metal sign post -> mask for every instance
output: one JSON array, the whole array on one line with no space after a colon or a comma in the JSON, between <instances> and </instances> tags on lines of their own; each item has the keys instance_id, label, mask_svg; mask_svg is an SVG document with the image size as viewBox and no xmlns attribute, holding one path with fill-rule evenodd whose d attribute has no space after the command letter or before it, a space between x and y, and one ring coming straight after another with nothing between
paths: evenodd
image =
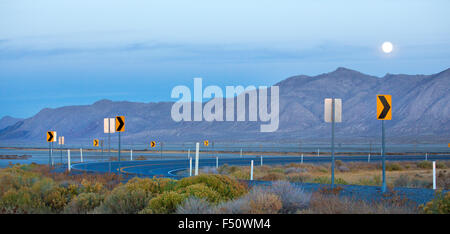
<instances>
[{"instance_id":1,"label":"metal sign post","mask_svg":"<svg viewBox=\"0 0 450 234\"><path fill-rule=\"evenodd\" d=\"M198 174L199 160L199 144L197 141L196 145L196 149L195 162L195 176L199 175Z\"/></svg>"},{"instance_id":2,"label":"metal sign post","mask_svg":"<svg viewBox=\"0 0 450 234\"><path fill-rule=\"evenodd\" d=\"M385 148L385 125L384 120L392 120L391 95L377 95L377 119L382 121L382 147L381 151L382 161L382 189L381 187L382 192L386 192L387 185L386 180L386 170L385 159L386 155Z\"/></svg>"},{"instance_id":3,"label":"metal sign post","mask_svg":"<svg viewBox=\"0 0 450 234\"><path fill-rule=\"evenodd\" d=\"M334 147L335 135L335 122L341 122L342 120L342 101L341 99L331 98L326 98L325 101L324 110L324 114L325 122L331 122L332 125L331 130L331 187L334 188L335 184L335 151Z\"/></svg>"},{"instance_id":4,"label":"metal sign post","mask_svg":"<svg viewBox=\"0 0 450 234\"><path fill-rule=\"evenodd\" d=\"M115 131L119 133L118 136L118 156L119 168L118 166L119 174L119 179L120 181L121 171L121 134L125 129L125 117L123 116L116 116L115 119Z\"/></svg>"}]
</instances>

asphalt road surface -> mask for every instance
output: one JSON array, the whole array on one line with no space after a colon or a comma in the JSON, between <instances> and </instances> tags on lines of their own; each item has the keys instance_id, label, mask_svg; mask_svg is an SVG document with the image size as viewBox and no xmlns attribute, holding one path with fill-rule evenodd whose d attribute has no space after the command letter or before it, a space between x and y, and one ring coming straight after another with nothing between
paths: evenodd
<instances>
[{"instance_id":1,"label":"asphalt road surface","mask_svg":"<svg viewBox=\"0 0 450 234\"><path fill-rule=\"evenodd\" d=\"M142 177L152 177L154 176L178 179L189 175L188 174L176 175L176 171L189 170L189 161L187 158L182 160L178 159L174 160L153 160L131 161L95 162L72 164L72 170L77 171L95 172L98 173L119 172L130 175ZM261 164L261 156L248 156L235 158L223 157L219 157L219 166L226 164L230 165L249 166L253 159L255 168ZM263 165L278 165L292 163L301 163L301 156L268 156L263 158ZM421 161L425 160L425 156L409 155L390 155L385 157L387 161ZM309 156L303 158L303 163L331 163L331 157L327 156ZM335 159L347 162L368 162L368 156L336 156ZM216 159L211 157L203 158L200 155L199 167L216 167ZM426 160L450 160L450 155L429 155ZM381 156L370 156L370 163L381 163ZM192 159L192 174L194 174L195 166L195 156Z\"/></svg>"}]
</instances>

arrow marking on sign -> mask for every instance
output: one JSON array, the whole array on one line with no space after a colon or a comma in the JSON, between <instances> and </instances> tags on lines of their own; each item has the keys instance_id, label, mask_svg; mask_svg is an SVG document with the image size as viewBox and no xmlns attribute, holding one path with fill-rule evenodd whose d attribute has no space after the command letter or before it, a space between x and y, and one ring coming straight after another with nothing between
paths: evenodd
<instances>
[{"instance_id":1,"label":"arrow marking on sign","mask_svg":"<svg viewBox=\"0 0 450 234\"><path fill-rule=\"evenodd\" d=\"M384 119L388 113L391 107L385 97L386 96L378 96L379 100L380 100L384 107L383 111L382 111L378 117L380 119Z\"/></svg>"},{"instance_id":2,"label":"arrow marking on sign","mask_svg":"<svg viewBox=\"0 0 450 234\"><path fill-rule=\"evenodd\" d=\"M52 132L48 132L49 138L48 136L48 140L49 142L53 140L53 136L54 137Z\"/></svg>"},{"instance_id":3,"label":"arrow marking on sign","mask_svg":"<svg viewBox=\"0 0 450 234\"><path fill-rule=\"evenodd\" d=\"M117 131L121 131L124 125L124 123L122 119L123 118L118 118L119 126L117 127Z\"/></svg>"}]
</instances>

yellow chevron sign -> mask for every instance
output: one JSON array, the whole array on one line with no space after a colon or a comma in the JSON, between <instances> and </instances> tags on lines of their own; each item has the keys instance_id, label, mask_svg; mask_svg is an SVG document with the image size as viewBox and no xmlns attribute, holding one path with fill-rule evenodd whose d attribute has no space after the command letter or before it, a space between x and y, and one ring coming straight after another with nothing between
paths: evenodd
<instances>
[{"instance_id":1,"label":"yellow chevron sign","mask_svg":"<svg viewBox=\"0 0 450 234\"><path fill-rule=\"evenodd\" d=\"M47 134L47 142L56 142L56 132L54 131L48 131Z\"/></svg>"},{"instance_id":2,"label":"yellow chevron sign","mask_svg":"<svg viewBox=\"0 0 450 234\"><path fill-rule=\"evenodd\" d=\"M207 140L204 141L204 146L208 146L209 145L209 141Z\"/></svg>"},{"instance_id":3,"label":"yellow chevron sign","mask_svg":"<svg viewBox=\"0 0 450 234\"><path fill-rule=\"evenodd\" d=\"M125 117L123 116L116 116L115 121L116 119L115 127L116 125L116 132L124 132L125 128Z\"/></svg>"},{"instance_id":4,"label":"yellow chevron sign","mask_svg":"<svg viewBox=\"0 0 450 234\"><path fill-rule=\"evenodd\" d=\"M380 120L391 120L392 118L392 101L391 95L377 95L377 119Z\"/></svg>"},{"instance_id":5,"label":"yellow chevron sign","mask_svg":"<svg viewBox=\"0 0 450 234\"><path fill-rule=\"evenodd\" d=\"M93 142L93 146L98 147L99 145L99 140L98 139L94 139Z\"/></svg>"},{"instance_id":6,"label":"yellow chevron sign","mask_svg":"<svg viewBox=\"0 0 450 234\"><path fill-rule=\"evenodd\" d=\"M155 141L151 141L150 145L152 149L153 148L156 146L156 142Z\"/></svg>"}]
</instances>

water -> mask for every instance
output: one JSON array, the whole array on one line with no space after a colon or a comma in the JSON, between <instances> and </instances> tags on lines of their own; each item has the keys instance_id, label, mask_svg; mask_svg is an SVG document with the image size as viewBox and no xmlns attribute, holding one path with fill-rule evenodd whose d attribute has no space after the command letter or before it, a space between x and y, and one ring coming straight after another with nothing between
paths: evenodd
<instances>
[{"instance_id":1,"label":"water","mask_svg":"<svg viewBox=\"0 0 450 234\"><path fill-rule=\"evenodd\" d=\"M219 157L238 157L242 148L242 152L273 152L273 155L283 152L299 153L311 153L323 155L330 153L330 144L310 144L288 143L270 143L266 142L244 143L211 143L207 148L201 144L200 150L208 152L212 154L203 154L203 157L213 156L215 152L226 151L234 153L225 155L219 153ZM0 159L0 167L5 167L11 164L19 163L24 164L28 163L49 164L49 156L48 145L44 144L36 144L34 145L8 145L8 147L38 147L43 150L4 149L0 149L0 155L32 155L27 159L16 160L10 159ZM447 144L400 144L390 145L388 144L386 148L388 153L403 153L418 154L433 153L450 154L450 149ZM135 160L140 156L144 156L148 159L160 159L161 155L159 151L161 146L150 148L148 144L135 144L131 145L125 144L122 147L121 160L130 160L130 154L129 150L133 148L133 159ZM190 143L178 144L163 144L163 159L187 158L187 152L189 148L192 156L195 154L195 142ZM335 152L361 152L365 154L375 154L380 153L381 146L378 144L341 144L337 143L335 147ZM104 149L103 158L101 152L90 152L83 150L83 161L86 162L107 160L111 157L117 157L117 152L112 152L108 154L107 149ZM71 162L76 163L81 161L79 148L88 149L95 149L90 145L66 145L64 146L76 149L71 151ZM62 154L57 146L53 151L53 155L52 159L55 164L60 163L67 163L67 150L63 149ZM135 152L139 150L153 150L154 152L145 153ZM183 153L165 153L165 151L186 151ZM100 150L97 146L96 150ZM117 150L114 146L113 150Z\"/></svg>"}]
</instances>

